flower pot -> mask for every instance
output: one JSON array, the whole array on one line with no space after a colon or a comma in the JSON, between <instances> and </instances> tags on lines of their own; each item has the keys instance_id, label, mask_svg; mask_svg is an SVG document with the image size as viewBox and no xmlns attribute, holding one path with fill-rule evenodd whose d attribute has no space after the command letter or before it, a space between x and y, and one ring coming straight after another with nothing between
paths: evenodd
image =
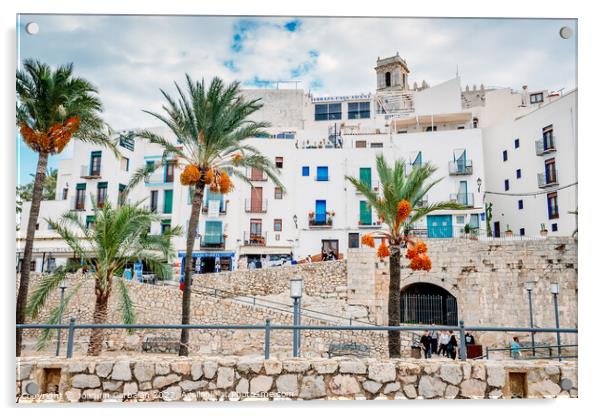
<instances>
[{"instance_id":1,"label":"flower pot","mask_svg":"<svg viewBox=\"0 0 602 416\"><path fill-rule=\"evenodd\" d=\"M513 236L513 232L511 231L505 231L505 236L507 237L511 237Z\"/></svg>"},{"instance_id":2,"label":"flower pot","mask_svg":"<svg viewBox=\"0 0 602 416\"><path fill-rule=\"evenodd\" d=\"M548 234L548 230L540 230L540 236L545 238L545 236L546 238Z\"/></svg>"}]
</instances>

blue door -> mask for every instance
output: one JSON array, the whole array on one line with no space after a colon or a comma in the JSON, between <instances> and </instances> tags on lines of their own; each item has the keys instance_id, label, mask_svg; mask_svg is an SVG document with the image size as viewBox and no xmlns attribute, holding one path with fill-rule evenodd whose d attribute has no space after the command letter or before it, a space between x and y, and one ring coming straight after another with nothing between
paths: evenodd
<instances>
[{"instance_id":1,"label":"blue door","mask_svg":"<svg viewBox=\"0 0 602 416\"><path fill-rule=\"evenodd\" d=\"M427 222L428 238L450 238L453 236L452 223L452 215L428 215L427 218Z\"/></svg>"},{"instance_id":2,"label":"blue door","mask_svg":"<svg viewBox=\"0 0 602 416\"><path fill-rule=\"evenodd\" d=\"M326 222L326 201L324 200L316 200L315 209L315 223L318 224L325 224Z\"/></svg>"}]
</instances>

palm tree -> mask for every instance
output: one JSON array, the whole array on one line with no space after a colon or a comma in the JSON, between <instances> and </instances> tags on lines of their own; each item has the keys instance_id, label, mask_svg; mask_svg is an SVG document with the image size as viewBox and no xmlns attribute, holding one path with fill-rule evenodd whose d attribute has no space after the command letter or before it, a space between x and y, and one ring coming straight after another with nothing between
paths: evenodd
<instances>
[{"instance_id":1,"label":"palm tree","mask_svg":"<svg viewBox=\"0 0 602 416\"><path fill-rule=\"evenodd\" d=\"M436 170L432 164L427 163L419 167L415 165L406 178L405 160L396 160L393 166L389 166L383 156L379 155L376 159L376 166L381 186L382 194L374 190L371 184L363 182L357 178L345 176L366 199L369 206L375 210L381 221L388 226L388 231L381 231L366 235L362 239L362 243L374 247L373 235L383 239L377 251L379 258L390 256L390 271L388 310L388 326L400 326L400 256L402 246L408 246L407 257L411 259L410 267L415 270L430 270L431 262L426 253L427 248L423 242L419 242L408 235L413 223L434 211L448 209L462 209L463 207L454 202L440 202L428 205L420 203L425 196L442 178L426 183ZM390 357L395 358L400 357L400 336L398 331L388 331L388 345ZM384 243L386 239L389 246Z\"/></svg>"},{"instance_id":2,"label":"palm tree","mask_svg":"<svg viewBox=\"0 0 602 416\"><path fill-rule=\"evenodd\" d=\"M140 131L135 134L151 143L160 145L164 150L163 160L153 166L155 170L168 163L174 163L167 160L170 156L176 159L176 164L185 167L180 177L181 183L190 187L192 198L192 207L187 229L182 308L182 324L190 324L190 312L192 273L192 254L200 212L206 186L213 192L225 194L234 189L229 175L237 177L250 184L246 171L251 168L260 169L278 186L284 188L278 178L279 173L274 164L254 147L243 142L248 138L262 134L269 123L250 121L249 116L262 107L258 100L247 101L241 97L238 81L227 85L219 78L213 78L208 88L204 81L194 81L186 74L186 92L175 82L178 95L175 99L161 89L161 92L167 102L163 107L165 115L149 111L144 111L155 117L167 126L178 140L176 144L150 131ZM130 190L153 170L143 167L135 172L128 186ZM182 329L179 354L183 356L188 356L189 329Z\"/></svg>"},{"instance_id":3,"label":"palm tree","mask_svg":"<svg viewBox=\"0 0 602 416\"><path fill-rule=\"evenodd\" d=\"M47 220L75 254L83 260L83 265L91 271L65 296L64 301L50 312L48 323L54 324L58 323L69 302L87 279L93 279L95 290L95 303L93 317L93 324L103 324L107 322L108 312L108 304L114 284L118 288L123 322L131 325L135 320L133 305L123 278L114 276L122 276L125 267L135 262L142 262L162 279L170 274L167 262L174 252L171 241L172 236L180 234L182 228L176 227L166 230L162 235L149 235L148 230L152 222L160 220L159 215L139 207L139 203L132 206L126 205L113 209L110 203L106 203L102 209L94 208L94 222L90 224L83 223L76 212L68 212L62 215L59 221ZM27 314L33 319L38 317L49 296L66 276L67 268L62 268L53 274L44 277L33 293L27 306ZM104 329L92 328L87 354L96 356L100 355L104 336ZM50 330L45 330L39 340L38 347L44 346L51 336Z\"/></svg>"},{"instance_id":4,"label":"palm tree","mask_svg":"<svg viewBox=\"0 0 602 416\"><path fill-rule=\"evenodd\" d=\"M28 266L31 262L34 236L39 214L43 188L49 156L60 153L74 136L80 140L108 147L118 156L116 146L109 140L105 125L100 117L102 106L97 94L97 89L85 79L73 76L73 64L62 65L54 70L46 64L33 60L24 60L23 69L16 72L16 90L17 96L16 121L25 144L38 154L38 159L33 189L25 242L22 267L16 307L16 323L25 323L25 308L29 286L30 270ZM21 351L22 333L19 328L16 335L16 353L18 357Z\"/></svg>"}]
</instances>

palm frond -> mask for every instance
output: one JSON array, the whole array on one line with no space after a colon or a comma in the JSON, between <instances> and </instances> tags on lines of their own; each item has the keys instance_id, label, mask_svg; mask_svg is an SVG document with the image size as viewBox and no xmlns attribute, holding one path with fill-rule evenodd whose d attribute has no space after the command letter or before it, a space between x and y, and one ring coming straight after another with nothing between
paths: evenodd
<instances>
[{"instance_id":1,"label":"palm frond","mask_svg":"<svg viewBox=\"0 0 602 416\"><path fill-rule=\"evenodd\" d=\"M119 308L122 314L122 320L124 324L134 324L136 319L135 317L134 306L132 301L129 295L127 287L123 278L117 278L117 285L119 289L119 293L120 297L119 302ZM129 327L128 332L129 334L133 334L135 330Z\"/></svg>"}]
</instances>

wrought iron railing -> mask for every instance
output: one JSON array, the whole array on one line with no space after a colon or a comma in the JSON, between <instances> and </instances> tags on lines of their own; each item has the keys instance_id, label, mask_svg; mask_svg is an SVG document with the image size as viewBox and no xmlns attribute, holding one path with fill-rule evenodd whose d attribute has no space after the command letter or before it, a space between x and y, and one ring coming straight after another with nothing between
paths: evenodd
<instances>
[{"instance_id":1,"label":"wrought iron railing","mask_svg":"<svg viewBox=\"0 0 602 416\"><path fill-rule=\"evenodd\" d=\"M546 139L538 140L535 142L536 152L536 156L540 156L551 153L556 151L555 144L555 136L550 136Z\"/></svg>"},{"instance_id":2,"label":"wrought iron railing","mask_svg":"<svg viewBox=\"0 0 602 416\"><path fill-rule=\"evenodd\" d=\"M267 212L267 199L256 200L252 199L245 199L245 212L250 213L263 213Z\"/></svg>"},{"instance_id":3,"label":"wrought iron railing","mask_svg":"<svg viewBox=\"0 0 602 416\"><path fill-rule=\"evenodd\" d=\"M461 205L468 207L474 207L474 193L453 193L455 194L450 194L450 201L455 202Z\"/></svg>"},{"instance_id":4,"label":"wrought iron railing","mask_svg":"<svg viewBox=\"0 0 602 416\"><path fill-rule=\"evenodd\" d=\"M253 246L265 246L266 244L267 238L267 234L266 232L256 233L252 233L244 231L243 238L244 245Z\"/></svg>"},{"instance_id":5,"label":"wrought iron railing","mask_svg":"<svg viewBox=\"0 0 602 416\"><path fill-rule=\"evenodd\" d=\"M80 177L83 178L99 178L102 176L101 167L102 165L90 167L89 165L81 165L80 170Z\"/></svg>"},{"instance_id":6,"label":"wrought iron railing","mask_svg":"<svg viewBox=\"0 0 602 416\"><path fill-rule=\"evenodd\" d=\"M558 185L558 173L556 169L554 169L542 173L538 173L538 188L544 188Z\"/></svg>"},{"instance_id":7,"label":"wrought iron railing","mask_svg":"<svg viewBox=\"0 0 602 416\"><path fill-rule=\"evenodd\" d=\"M473 175L473 161L471 160L459 161L449 161L449 175Z\"/></svg>"},{"instance_id":8,"label":"wrought iron railing","mask_svg":"<svg viewBox=\"0 0 602 416\"><path fill-rule=\"evenodd\" d=\"M333 217L332 213L328 212L323 216L319 216L312 212L308 214L308 223L309 227L332 227L333 223Z\"/></svg>"}]
</instances>

